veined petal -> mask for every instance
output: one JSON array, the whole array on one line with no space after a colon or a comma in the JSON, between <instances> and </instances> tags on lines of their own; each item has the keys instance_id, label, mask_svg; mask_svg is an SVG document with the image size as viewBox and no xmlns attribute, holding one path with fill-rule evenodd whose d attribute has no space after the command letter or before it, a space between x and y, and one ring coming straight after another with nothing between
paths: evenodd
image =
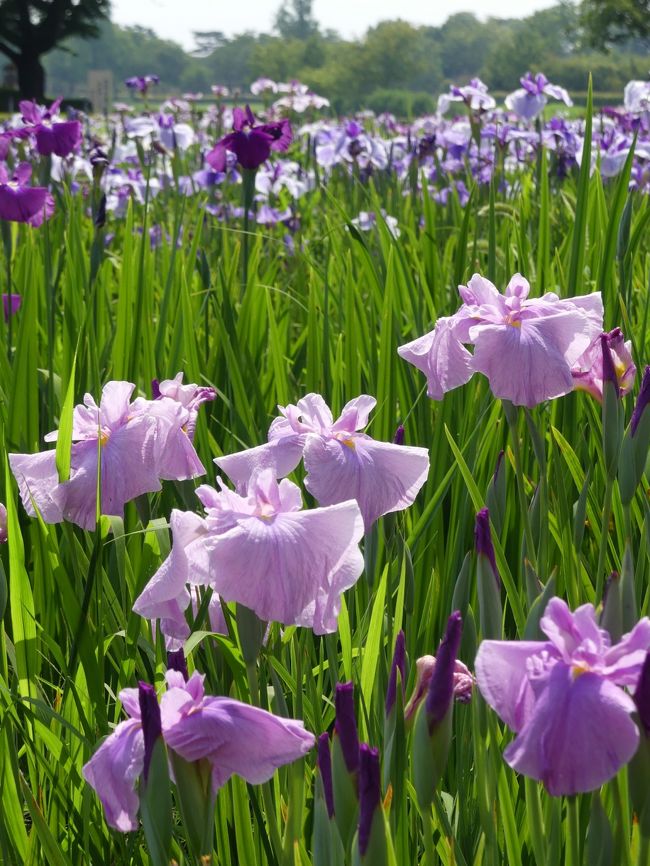
<instances>
[{"instance_id":1,"label":"veined petal","mask_svg":"<svg viewBox=\"0 0 650 866\"><path fill-rule=\"evenodd\" d=\"M533 711L517 737L506 749L503 757L513 769L544 783L551 795L571 795L596 789L613 777L633 756L638 746L639 731L629 715L636 710L633 700L619 687L595 674L587 672L576 676L568 665L557 663L551 671L546 686L538 697Z\"/></svg>"},{"instance_id":2,"label":"veined petal","mask_svg":"<svg viewBox=\"0 0 650 866\"><path fill-rule=\"evenodd\" d=\"M508 641L484 640L480 645L475 661L475 673L479 689L485 700L513 731L519 731L526 723L534 707L535 701L534 694L528 682L527 661L531 656L539 654L546 646L546 642L536 641Z\"/></svg>"},{"instance_id":3,"label":"veined petal","mask_svg":"<svg viewBox=\"0 0 650 866\"><path fill-rule=\"evenodd\" d=\"M116 829L125 832L138 829L137 813L139 808L139 798L135 790L136 783L143 771L144 761L144 741L140 721L135 719L129 719L119 724L113 733L106 738L82 771L84 778L96 792L104 807L107 823Z\"/></svg>"},{"instance_id":4,"label":"veined petal","mask_svg":"<svg viewBox=\"0 0 650 866\"><path fill-rule=\"evenodd\" d=\"M302 722L277 717L261 709L224 697L206 697L186 715L174 714L175 724L167 724L166 702L173 698L174 688L163 695L161 706L164 739L168 745L189 763L206 757L212 765L213 789L219 788L235 773L254 785L269 780L277 768L298 759L310 751L315 741L314 736L305 730Z\"/></svg>"},{"instance_id":5,"label":"veined petal","mask_svg":"<svg viewBox=\"0 0 650 866\"><path fill-rule=\"evenodd\" d=\"M192 581L187 554L187 548L198 539L203 538L207 531L203 520L197 515L173 509L171 514L170 523L173 539L172 548L170 554L150 580L133 605L133 610L141 616L153 621L160 620L160 626L163 634L176 640L183 640L189 635L189 629L184 613L190 603L190 595L186 585Z\"/></svg>"},{"instance_id":6,"label":"veined petal","mask_svg":"<svg viewBox=\"0 0 650 866\"><path fill-rule=\"evenodd\" d=\"M34 503L45 523L52 524L62 522L64 518L63 510L65 501L65 494L63 488L59 483L55 450L32 454L9 454L9 464L17 483L22 501L26 511L30 516L35 517Z\"/></svg>"},{"instance_id":7,"label":"veined petal","mask_svg":"<svg viewBox=\"0 0 650 866\"><path fill-rule=\"evenodd\" d=\"M473 374L472 355L465 347L458 337L455 330L458 321L454 316L438 318L433 331L409 343L400 346L397 351L399 355L427 375L428 395L436 400L442 400L445 393L468 382Z\"/></svg>"},{"instance_id":8,"label":"veined petal","mask_svg":"<svg viewBox=\"0 0 650 866\"><path fill-rule=\"evenodd\" d=\"M409 507L426 480L429 469L429 457L427 449L377 441L363 434L351 434L349 439L342 440L314 435L308 435L304 453L304 462L307 473L305 486L321 505L329 505L356 498L363 516L366 530L382 515Z\"/></svg>"},{"instance_id":9,"label":"veined petal","mask_svg":"<svg viewBox=\"0 0 650 866\"><path fill-rule=\"evenodd\" d=\"M225 472L238 489L246 488L250 479L255 473L265 469L273 469L276 478L282 478L294 470L300 461L306 436L290 431L288 434L265 444L221 457L215 458L214 462Z\"/></svg>"},{"instance_id":10,"label":"veined petal","mask_svg":"<svg viewBox=\"0 0 650 866\"><path fill-rule=\"evenodd\" d=\"M209 562L209 573L202 576L200 566L192 563L195 578L206 578L225 602L234 601L246 605L262 619L309 627L319 634L335 631L341 593L355 583L363 569L363 560L358 544L363 534L363 524L357 503L345 502L326 508L276 514L268 518L253 516L240 519L235 527L221 535L210 536L203 542Z\"/></svg>"}]
</instances>

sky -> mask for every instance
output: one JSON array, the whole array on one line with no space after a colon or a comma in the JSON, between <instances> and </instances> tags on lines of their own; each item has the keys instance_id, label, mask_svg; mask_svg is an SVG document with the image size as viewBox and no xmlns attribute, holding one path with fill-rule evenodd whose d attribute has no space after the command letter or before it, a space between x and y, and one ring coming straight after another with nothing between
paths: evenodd
<instances>
[{"instance_id":1,"label":"sky","mask_svg":"<svg viewBox=\"0 0 650 866\"><path fill-rule=\"evenodd\" d=\"M154 30L159 36L179 42L189 51L194 47L193 30L217 30L229 35L247 30L271 32L273 19L282 0L246 0L234 3L230 0L112 0L112 20L123 25L141 25ZM400 18L415 24L441 25L451 14L467 11L472 12L482 19L488 17L524 17L540 9L553 5L555 0L448 0L444 3L430 0L314 0L314 13L322 28L336 30L345 37L361 37L367 28L382 20Z\"/></svg>"}]
</instances>

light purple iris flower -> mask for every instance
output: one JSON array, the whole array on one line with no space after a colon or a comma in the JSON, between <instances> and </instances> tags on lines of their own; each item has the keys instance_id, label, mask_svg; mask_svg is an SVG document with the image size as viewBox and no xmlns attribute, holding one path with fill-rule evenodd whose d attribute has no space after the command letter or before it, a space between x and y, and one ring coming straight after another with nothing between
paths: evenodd
<instances>
[{"instance_id":1,"label":"light purple iris flower","mask_svg":"<svg viewBox=\"0 0 650 866\"><path fill-rule=\"evenodd\" d=\"M286 151L292 140L292 133L289 121L285 119L280 121L256 125L254 114L247 105L245 111L238 107L233 110L233 132L223 137L206 156L206 160L215 171L226 171L227 150L235 154L238 162L244 169L255 170L269 158L271 151Z\"/></svg>"},{"instance_id":2,"label":"light purple iris flower","mask_svg":"<svg viewBox=\"0 0 650 866\"><path fill-rule=\"evenodd\" d=\"M160 701L162 736L168 748L190 763L206 760L210 764L213 796L235 773L254 785L269 780L277 768L296 760L310 751L315 741L314 736L305 730L302 722L281 718L266 711L226 697L205 696L202 674L194 672L187 682L179 671L169 669L166 674L167 688ZM145 752L138 689L123 689L118 696L130 718L120 723L103 742L83 769L83 777L97 793L104 807L107 823L112 827L123 832L137 830L139 801L136 785L144 770Z\"/></svg>"},{"instance_id":3,"label":"light purple iris flower","mask_svg":"<svg viewBox=\"0 0 650 866\"><path fill-rule=\"evenodd\" d=\"M187 586L210 585L223 601L240 603L254 611L260 619L312 628L317 635L336 631L341 594L356 582L363 570L363 559L358 544L363 534L363 523L357 503L349 501L323 508L303 510L299 487L286 479L278 483L272 470L268 469L255 474L250 480L246 497L241 496L224 487L218 491L206 485L199 487L196 492L205 509L205 518L173 509L170 521L173 539L172 551L136 601L133 610L151 620L159 619L163 634L181 641L190 633L183 614L192 600Z\"/></svg>"},{"instance_id":4,"label":"light purple iris flower","mask_svg":"<svg viewBox=\"0 0 650 866\"><path fill-rule=\"evenodd\" d=\"M466 286L458 286L463 304L453 316L439 318L433 331L399 348L397 354L427 374L429 396L440 401L446 392L464 384L478 371L489 379L491 389L496 397L529 407L570 392L575 385L571 370L593 340L602 333L603 319L602 299L599 292L563 300L552 292L538 298L528 299L529 282L519 274L514 275L502 295L488 279L475 274ZM474 347L473 355L466 347L467 342Z\"/></svg>"},{"instance_id":5,"label":"light purple iris flower","mask_svg":"<svg viewBox=\"0 0 650 866\"><path fill-rule=\"evenodd\" d=\"M33 133L36 139L36 146L39 154L46 156L54 154L60 157L66 157L76 150L81 141L82 135L82 127L80 122L76 120L58 122L53 119L57 115L61 100L53 102L49 109L39 105L34 101L21 101L19 107L24 121L30 125L19 131Z\"/></svg>"},{"instance_id":6,"label":"light purple iris flower","mask_svg":"<svg viewBox=\"0 0 650 866\"><path fill-rule=\"evenodd\" d=\"M98 455L101 455L100 473L101 485L100 509L102 514L122 516L125 503L142 494L161 490L160 479L184 480L206 473L185 430L192 415L178 400L164 397L154 402L138 398L131 404L130 399L135 386L129 382L113 381L104 386L99 407L89 393L74 411L69 481L59 484L55 450L31 454L10 454L9 460L26 512L36 517L35 507L47 524L68 520L88 530L95 527L98 471ZM47 442L56 441L57 431L44 437Z\"/></svg>"},{"instance_id":7,"label":"light purple iris flower","mask_svg":"<svg viewBox=\"0 0 650 866\"><path fill-rule=\"evenodd\" d=\"M571 612L564 601L554 598L549 601L540 623L542 630L549 638L545 641L482 641L476 658L475 668L478 686L485 700L517 735L504 752L505 761L518 772L543 782L551 795L571 795L596 789L615 775L634 755L639 741L639 732L631 716L635 709L634 700L623 688L635 689L650 643L650 621L645 616L618 644L611 645L610 635L598 625L594 608L589 603Z\"/></svg>"},{"instance_id":8,"label":"light purple iris flower","mask_svg":"<svg viewBox=\"0 0 650 866\"><path fill-rule=\"evenodd\" d=\"M445 114L448 110L452 102L464 102L471 111L478 111L482 112L491 110L496 107L496 102L493 97L489 95L487 85L478 78L474 78L470 80L469 84L462 87L451 85L449 94L443 94L439 96L437 109L440 114Z\"/></svg>"},{"instance_id":9,"label":"light purple iris flower","mask_svg":"<svg viewBox=\"0 0 650 866\"><path fill-rule=\"evenodd\" d=\"M576 390L585 390L601 402L603 398L603 338L608 346L619 389L619 396L626 396L633 388L636 372L636 368L631 353L632 346L631 341L625 341L624 336L620 328L616 328L610 332L606 332L595 338L576 362L572 371Z\"/></svg>"},{"instance_id":10,"label":"light purple iris flower","mask_svg":"<svg viewBox=\"0 0 650 866\"><path fill-rule=\"evenodd\" d=\"M505 100L506 107L524 120L531 120L538 116L548 102L548 97L563 101L567 106L572 106L573 102L564 88L550 83L542 72L534 76L528 71L525 76L520 79L522 87L508 95Z\"/></svg>"},{"instance_id":11,"label":"light purple iris flower","mask_svg":"<svg viewBox=\"0 0 650 866\"><path fill-rule=\"evenodd\" d=\"M159 76L152 74L143 76L133 76L125 80L126 87L136 92L146 95L150 86L159 84Z\"/></svg>"},{"instance_id":12,"label":"light purple iris flower","mask_svg":"<svg viewBox=\"0 0 650 866\"><path fill-rule=\"evenodd\" d=\"M304 486L322 506L354 499L358 502L367 531L380 516L408 508L425 482L429 471L428 449L376 441L361 430L368 424L369 415L376 405L376 399L368 395L362 395L348 402L336 422L322 397L312 392L294 404L279 408L282 415L272 422L268 436L268 444L216 459L216 463L239 486L246 485L254 470L272 466L278 478L286 475L298 465L302 455L307 473Z\"/></svg>"},{"instance_id":13,"label":"light purple iris flower","mask_svg":"<svg viewBox=\"0 0 650 866\"><path fill-rule=\"evenodd\" d=\"M13 177L9 174L5 165L0 162L0 219L10 221L27 223L35 227L40 226L45 219L49 219L54 211L54 200L46 188L29 186L28 184L32 171L31 165L27 163L21 163L16 167Z\"/></svg>"}]
</instances>

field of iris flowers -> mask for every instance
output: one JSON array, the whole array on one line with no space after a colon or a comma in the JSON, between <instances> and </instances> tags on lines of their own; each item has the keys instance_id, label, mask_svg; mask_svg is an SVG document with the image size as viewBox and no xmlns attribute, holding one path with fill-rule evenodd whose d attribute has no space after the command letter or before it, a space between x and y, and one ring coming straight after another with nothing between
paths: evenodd
<instances>
[{"instance_id":1,"label":"field of iris flowers","mask_svg":"<svg viewBox=\"0 0 650 866\"><path fill-rule=\"evenodd\" d=\"M650 508L645 470L650 438L649 304L650 300L650 82L630 82L618 106L567 120L568 93L529 74L501 106L477 79L440 97L438 114L405 123L389 115L328 119L326 101L299 85L261 81L252 86L258 117L216 87L208 110L189 96L155 105L155 76L131 79L135 99L106 118L62 118L58 109L25 103L0 131L0 218L4 313L0 327L0 403L3 449L0 572L0 862L7 864L201 864L565 866L650 863Z\"/></svg>"}]
</instances>

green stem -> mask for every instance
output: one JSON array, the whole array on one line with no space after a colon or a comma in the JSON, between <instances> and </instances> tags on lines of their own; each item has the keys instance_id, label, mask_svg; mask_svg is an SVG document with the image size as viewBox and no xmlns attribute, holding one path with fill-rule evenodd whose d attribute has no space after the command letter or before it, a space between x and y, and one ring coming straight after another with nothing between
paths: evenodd
<instances>
[{"instance_id":1,"label":"green stem","mask_svg":"<svg viewBox=\"0 0 650 866\"><path fill-rule=\"evenodd\" d=\"M595 601L597 605L602 597L604 582L604 573L606 556L609 537L609 525L612 508L612 499L614 480L608 477L606 482L605 495L603 506L601 530L596 578Z\"/></svg>"},{"instance_id":2,"label":"green stem","mask_svg":"<svg viewBox=\"0 0 650 866\"><path fill-rule=\"evenodd\" d=\"M621 860L622 866L631 866L629 815L627 809L624 808L619 776L615 776L611 782L611 787L613 796L615 817L613 824L615 829L615 835L620 844L616 848L622 852L622 856Z\"/></svg>"},{"instance_id":3,"label":"green stem","mask_svg":"<svg viewBox=\"0 0 650 866\"><path fill-rule=\"evenodd\" d=\"M261 786L265 812L266 812L267 826L271 839L271 843L277 860L280 859L283 847L277 820L277 812L275 802L271 788L271 782L267 782ZM260 708L260 699L259 684L257 674L257 667L255 663L246 664L247 676L252 704Z\"/></svg>"},{"instance_id":4,"label":"green stem","mask_svg":"<svg viewBox=\"0 0 650 866\"><path fill-rule=\"evenodd\" d=\"M431 810L431 806L429 805L424 807L422 814L424 843L425 849L424 858L422 862L422 866L436 866L437 860L437 855L433 840L433 824Z\"/></svg>"},{"instance_id":5,"label":"green stem","mask_svg":"<svg viewBox=\"0 0 650 866\"><path fill-rule=\"evenodd\" d=\"M581 866L581 843L580 834L579 801L577 796L571 796L567 798L567 835L566 858L566 866Z\"/></svg>"},{"instance_id":6,"label":"green stem","mask_svg":"<svg viewBox=\"0 0 650 866\"><path fill-rule=\"evenodd\" d=\"M650 866L650 837L641 834L640 837L640 841L637 860L637 866Z\"/></svg>"},{"instance_id":7,"label":"green stem","mask_svg":"<svg viewBox=\"0 0 650 866\"><path fill-rule=\"evenodd\" d=\"M529 508L525 493L523 468L521 458L521 453L519 442L517 424L518 415L514 406L504 401L505 413L510 426L517 488L524 527L527 557L534 569L537 573L536 553L529 514Z\"/></svg>"},{"instance_id":8,"label":"green stem","mask_svg":"<svg viewBox=\"0 0 650 866\"><path fill-rule=\"evenodd\" d=\"M537 866L545 866L546 862L546 841L539 792L539 788L536 782L526 777L525 782L525 791L527 822L534 855Z\"/></svg>"}]
</instances>

